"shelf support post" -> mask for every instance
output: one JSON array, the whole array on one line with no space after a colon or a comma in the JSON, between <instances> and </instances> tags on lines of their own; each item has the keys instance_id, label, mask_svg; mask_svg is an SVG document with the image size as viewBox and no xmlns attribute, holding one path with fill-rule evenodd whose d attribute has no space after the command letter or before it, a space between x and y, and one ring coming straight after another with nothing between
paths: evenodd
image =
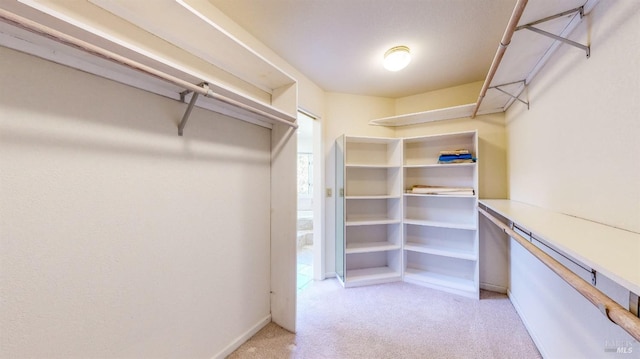
<instances>
[{"instance_id":1,"label":"shelf support post","mask_svg":"<svg viewBox=\"0 0 640 359\"><path fill-rule=\"evenodd\" d=\"M189 90L186 90L179 93L180 97L180 101L184 103L186 103L186 96L193 91Z\"/></svg>"},{"instance_id":2,"label":"shelf support post","mask_svg":"<svg viewBox=\"0 0 640 359\"><path fill-rule=\"evenodd\" d=\"M183 136L183 130L186 125L186 124L199 95L198 93L194 92L186 110L178 127L178 134L179 136Z\"/></svg>"},{"instance_id":3,"label":"shelf support post","mask_svg":"<svg viewBox=\"0 0 640 359\"><path fill-rule=\"evenodd\" d=\"M181 99L184 103L186 95L190 92L193 92L191 99L181 121L178 126L178 135L183 137L183 130L189 118L193 108L199 96L199 92L187 90L180 93ZM202 89L207 93L210 92L209 86L207 82L203 82L197 85L197 86Z\"/></svg>"},{"instance_id":4,"label":"shelf support post","mask_svg":"<svg viewBox=\"0 0 640 359\"><path fill-rule=\"evenodd\" d=\"M568 39L551 33L540 29L533 26L534 25L558 18L564 16L574 13L578 12L581 19L584 17L584 8L583 6L570 10L551 16L529 23L524 25L518 26L515 30L517 31L522 29L526 29L531 31L551 38L555 40L560 41L583 50L586 52L586 57L590 59L590 46L581 44L577 42Z\"/></svg>"},{"instance_id":5,"label":"shelf support post","mask_svg":"<svg viewBox=\"0 0 640 359\"><path fill-rule=\"evenodd\" d=\"M629 311L636 316L640 317L640 300L638 295L632 292L629 292Z\"/></svg>"},{"instance_id":6,"label":"shelf support post","mask_svg":"<svg viewBox=\"0 0 640 359\"><path fill-rule=\"evenodd\" d=\"M530 103L521 99L519 97L522 93L522 92L516 96L502 89L501 86L505 86L519 83L523 83L524 87L526 87L526 83L525 80L520 80L522 81L518 81L510 83L498 85L490 87L488 88L491 89L495 89L508 96L526 105L528 110L530 107Z\"/></svg>"}]
</instances>

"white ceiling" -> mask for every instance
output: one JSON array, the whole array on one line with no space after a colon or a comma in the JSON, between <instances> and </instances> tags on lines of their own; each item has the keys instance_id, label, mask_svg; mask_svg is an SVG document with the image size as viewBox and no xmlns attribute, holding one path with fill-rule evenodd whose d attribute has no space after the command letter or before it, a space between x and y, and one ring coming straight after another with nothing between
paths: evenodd
<instances>
[{"instance_id":1,"label":"white ceiling","mask_svg":"<svg viewBox=\"0 0 640 359\"><path fill-rule=\"evenodd\" d=\"M515 4L514 0L208 0L215 6L321 87L327 91L396 98L483 80L486 75ZM413 57L407 69L395 73L384 70L382 60L385 50L398 45L410 46Z\"/></svg>"}]
</instances>

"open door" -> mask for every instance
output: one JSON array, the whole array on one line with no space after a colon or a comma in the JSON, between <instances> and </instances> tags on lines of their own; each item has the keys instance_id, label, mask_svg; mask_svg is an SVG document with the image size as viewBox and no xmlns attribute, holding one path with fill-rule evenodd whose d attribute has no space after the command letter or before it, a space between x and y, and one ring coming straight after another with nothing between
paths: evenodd
<instances>
[{"instance_id":1,"label":"open door","mask_svg":"<svg viewBox=\"0 0 640 359\"><path fill-rule=\"evenodd\" d=\"M297 139L293 128L282 125L274 125L272 132L271 177L271 309L272 321L291 332L295 332L296 328L296 200L296 167Z\"/></svg>"},{"instance_id":2,"label":"open door","mask_svg":"<svg viewBox=\"0 0 640 359\"><path fill-rule=\"evenodd\" d=\"M335 257L335 269L336 275L343 285L345 280L345 222L345 200L344 196L345 178L344 156L345 140L345 136L341 136L336 141L336 162L336 167L335 171L336 175L336 221L335 228L336 232Z\"/></svg>"}]
</instances>

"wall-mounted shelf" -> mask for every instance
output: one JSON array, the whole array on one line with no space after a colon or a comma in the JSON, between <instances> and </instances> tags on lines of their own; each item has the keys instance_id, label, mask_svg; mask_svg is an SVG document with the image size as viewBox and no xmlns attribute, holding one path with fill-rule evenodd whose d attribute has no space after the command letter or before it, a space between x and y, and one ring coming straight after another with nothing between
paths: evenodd
<instances>
[{"instance_id":1,"label":"wall-mounted shelf","mask_svg":"<svg viewBox=\"0 0 640 359\"><path fill-rule=\"evenodd\" d=\"M524 11L512 25L513 39L509 36L507 43L499 45L498 52L502 50L504 55L496 55L478 100L480 102L475 103L375 119L370 121L369 125L388 126L404 126L437 121L464 118L472 118L478 115L505 112L516 100L528 107L530 102L523 95L527 86L542 68L562 43L577 47L579 51L586 51L586 58L590 56L590 46L567 39L581 21L584 14L588 14L599 0L578 0L531 2L520 0L516 6L516 10L520 5ZM505 35L511 30L507 28Z\"/></svg>"},{"instance_id":2,"label":"wall-mounted shelf","mask_svg":"<svg viewBox=\"0 0 640 359\"><path fill-rule=\"evenodd\" d=\"M463 105L440 109L395 116L394 116L371 120L369 123L370 125L391 126L401 126L436 121L451 119L470 117L475 106L475 103Z\"/></svg>"},{"instance_id":3,"label":"wall-mounted shelf","mask_svg":"<svg viewBox=\"0 0 640 359\"><path fill-rule=\"evenodd\" d=\"M576 55L582 54L587 59L590 55L590 46L567 39L583 20L584 14L588 14L599 0L568 0L560 2L529 2L513 30L513 37L505 45L503 58L496 67L495 74L489 73L483 87L486 92L481 94L479 99L478 114L506 111L515 101L527 106L531 105L525 95L526 86L531 82L562 44L567 44L576 47Z\"/></svg>"},{"instance_id":4,"label":"wall-mounted shelf","mask_svg":"<svg viewBox=\"0 0 640 359\"><path fill-rule=\"evenodd\" d=\"M620 229L577 217L567 215L516 201L483 199L480 204L507 219L511 222L534 233L536 238L549 246L606 276L618 284L635 293L640 293L640 234Z\"/></svg>"},{"instance_id":5,"label":"wall-mounted shelf","mask_svg":"<svg viewBox=\"0 0 640 359\"><path fill-rule=\"evenodd\" d=\"M204 108L235 118L270 128L272 124L281 123L295 127L297 104L297 81L217 25L215 21L216 9L208 3L189 4L193 1L167 2L140 11L135 7L146 5L140 2L120 1L55 2L43 0L26 0L5 4L0 11L0 45L4 46L164 96L185 102L194 102L187 109L181 127L183 127L193 106ZM193 44L208 39L217 45L204 49ZM202 95L194 100L194 93ZM171 22L162 21L170 16Z\"/></svg>"}]
</instances>

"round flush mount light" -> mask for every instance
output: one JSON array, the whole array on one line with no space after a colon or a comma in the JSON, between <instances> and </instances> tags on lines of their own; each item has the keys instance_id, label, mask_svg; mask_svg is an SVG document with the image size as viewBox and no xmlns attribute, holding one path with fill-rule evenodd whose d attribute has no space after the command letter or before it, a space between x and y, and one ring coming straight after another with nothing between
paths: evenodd
<instances>
[{"instance_id":1,"label":"round flush mount light","mask_svg":"<svg viewBox=\"0 0 640 359\"><path fill-rule=\"evenodd\" d=\"M410 51L407 46L395 46L387 51L384 56L384 66L387 70L392 71L398 71L404 68L408 65L411 60Z\"/></svg>"}]
</instances>

